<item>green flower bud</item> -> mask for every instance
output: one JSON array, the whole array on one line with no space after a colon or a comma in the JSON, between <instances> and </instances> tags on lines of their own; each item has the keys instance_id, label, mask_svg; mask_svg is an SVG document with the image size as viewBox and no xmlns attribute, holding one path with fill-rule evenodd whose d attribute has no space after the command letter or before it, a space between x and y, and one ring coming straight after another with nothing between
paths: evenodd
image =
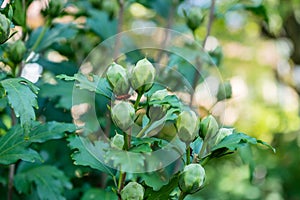
<instances>
[{"instance_id":1,"label":"green flower bud","mask_svg":"<svg viewBox=\"0 0 300 200\"><path fill-rule=\"evenodd\" d=\"M192 194L200 190L203 185L205 178L205 171L203 167L199 164L193 163L184 167L184 169L181 173L179 177L179 182L178 182L180 190L185 193L190 194Z\"/></svg>"},{"instance_id":2,"label":"green flower bud","mask_svg":"<svg viewBox=\"0 0 300 200\"><path fill-rule=\"evenodd\" d=\"M20 40L17 41L10 46L9 49L8 56L11 61L16 64L20 63L22 61L23 57L26 52L26 48L24 42Z\"/></svg>"},{"instance_id":3,"label":"green flower bud","mask_svg":"<svg viewBox=\"0 0 300 200\"><path fill-rule=\"evenodd\" d=\"M156 121L160 119L165 116L165 115L167 111L166 107L163 105L154 105L150 107L148 112L148 116L152 122Z\"/></svg>"},{"instance_id":4,"label":"green flower bud","mask_svg":"<svg viewBox=\"0 0 300 200\"><path fill-rule=\"evenodd\" d=\"M155 76L155 69L153 65L145 58L137 62L137 63L133 69L132 69L130 82L133 89L135 90L140 94L141 94L147 91L152 87Z\"/></svg>"},{"instance_id":5,"label":"green flower bud","mask_svg":"<svg viewBox=\"0 0 300 200\"><path fill-rule=\"evenodd\" d=\"M187 12L185 12L185 15L187 22L188 27L193 31L199 27L203 21L204 20L204 16L203 16L201 8L194 7L192 8Z\"/></svg>"},{"instance_id":6,"label":"green flower bud","mask_svg":"<svg viewBox=\"0 0 300 200\"><path fill-rule=\"evenodd\" d=\"M150 101L163 100L167 95L168 97L168 91L165 89L161 90L158 90L151 95L150 100Z\"/></svg>"},{"instance_id":7,"label":"green flower bud","mask_svg":"<svg viewBox=\"0 0 300 200\"><path fill-rule=\"evenodd\" d=\"M193 141L196 136L197 133L199 128L198 118L194 111L188 110L190 111L184 111L180 113L176 121L176 125L178 133L179 138L184 142L189 142Z\"/></svg>"},{"instance_id":8,"label":"green flower bud","mask_svg":"<svg viewBox=\"0 0 300 200\"><path fill-rule=\"evenodd\" d=\"M216 145L221 142L224 138L232 134L234 130L235 129L229 128L223 128L219 129L218 133L215 139L214 145Z\"/></svg>"},{"instance_id":9,"label":"green flower bud","mask_svg":"<svg viewBox=\"0 0 300 200\"><path fill-rule=\"evenodd\" d=\"M124 143L124 136L120 134L116 134L112 139L110 145L111 143L111 147L114 148L121 150L123 149Z\"/></svg>"},{"instance_id":10,"label":"green flower bud","mask_svg":"<svg viewBox=\"0 0 300 200\"><path fill-rule=\"evenodd\" d=\"M6 16L0 13L0 44L2 44L7 41L7 40L9 37L10 33L10 29L11 21L7 18L6 17Z\"/></svg>"},{"instance_id":11,"label":"green flower bud","mask_svg":"<svg viewBox=\"0 0 300 200\"><path fill-rule=\"evenodd\" d=\"M172 139L176 136L177 132L175 125L172 121L167 121L164 125L163 127L155 137L169 141L174 140Z\"/></svg>"},{"instance_id":12,"label":"green flower bud","mask_svg":"<svg viewBox=\"0 0 300 200\"><path fill-rule=\"evenodd\" d=\"M217 97L218 101L221 101L222 100L231 98L232 94L232 89L231 85L229 81L228 81L224 82L225 83L219 85L218 94L217 92Z\"/></svg>"},{"instance_id":13,"label":"green flower bud","mask_svg":"<svg viewBox=\"0 0 300 200\"><path fill-rule=\"evenodd\" d=\"M133 107L130 103L122 101L114 106L111 111L111 115L112 119L116 126L118 126L121 130L125 131L129 129L134 123L135 115L135 111Z\"/></svg>"},{"instance_id":14,"label":"green flower bud","mask_svg":"<svg viewBox=\"0 0 300 200\"><path fill-rule=\"evenodd\" d=\"M202 120L200 124L200 137L207 139L215 137L219 129L218 123L217 122L215 118L211 115L209 115Z\"/></svg>"},{"instance_id":15,"label":"green flower bud","mask_svg":"<svg viewBox=\"0 0 300 200\"><path fill-rule=\"evenodd\" d=\"M65 2L65 0L51 0L49 3L49 4L46 10L43 12L45 16L50 16L48 17L54 18L58 16L59 16L63 9Z\"/></svg>"},{"instance_id":16,"label":"green flower bud","mask_svg":"<svg viewBox=\"0 0 300 200\"><path fill-rule=\"evenodd\" d=\"M121 199L124 200L143 200L144 196L144 190L143 186L136 182L130 182L122 189L121 194Z\"/></svg>"},{"instance_id":17,"label":"green flower bud","mask_svg":"<svg viewBox=\"0 0 300 200\"><path fill-rule=\"evenodd\" d=\"M120 65L113 63L108 69L106 76L112 88L114 93L116 96L128 94L130 87L126 70Z\"/></svg>"}]
</instances>

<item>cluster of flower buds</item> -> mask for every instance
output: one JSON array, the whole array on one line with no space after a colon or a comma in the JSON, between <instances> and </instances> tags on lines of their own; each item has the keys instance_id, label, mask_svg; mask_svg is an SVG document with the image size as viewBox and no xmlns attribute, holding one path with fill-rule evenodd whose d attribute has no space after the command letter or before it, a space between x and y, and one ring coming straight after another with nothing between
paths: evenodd
<instances>
[{"instance_id":1,"label":"cluster of flower buds","mask_svg":"<svg viewBox=\"0 0 300 200\"><path fill-rule=\"evenodd\" d=\"M200 138L201 136L204 140L203 147L201 148L205 148L205 154L209 153L212 148L222 141L225 137L230 135L233 133L234 129L228 128L219 128L218 122L216 120L213 116L209 115L202 120L200 124Z\"/></svg>"},{"instance_id":2,"label":"cluster of flower buds","mask_svg":"<svg viewBox=\"0 0 300 200\"><path fill-rule=\"evenodd\" d=\"M143 200L144 196L144 190L143 186L136 182L130 182L122 189L121 194L121 199L124 200Z\"/></svg>"},{"instance_id":3,"label":"cluster of flower buds","mask_svg":"<svg viewBox=\"0 0 300 200\"><path fill-rule=\"evenodd\" d=\"M146 92L152 87L155 76L155 69L151 62L150 62L145 58L143 59L138 61L131 71L132 72L127 72L127 70L122 66L115 63L109 66L106 76L109 83L112 88L115 95L117 96L129 94L128 93L130 89L130 85L138 94L142 94Z\"/></svg>"},{"instance_id":4,"label":"cluster of flower buds","mask_svg":"<svg viewBox=\"0 0 300 200\"><path fill-rule=\"evenodd\" d=\"M203 186L205 178L205 171L203 167L199 164L193 163L184 167L184 169L179 176L179 182L178 182L180 190L185 193L188 194L192 194L200 190Z\"/></svg>"}]
</instances>

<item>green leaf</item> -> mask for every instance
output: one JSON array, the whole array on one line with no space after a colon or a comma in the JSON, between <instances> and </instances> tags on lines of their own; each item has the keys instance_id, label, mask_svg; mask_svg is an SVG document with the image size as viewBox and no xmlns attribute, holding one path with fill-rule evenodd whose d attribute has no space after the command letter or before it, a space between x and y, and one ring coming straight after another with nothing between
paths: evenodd
<instances>
[{"instance_id":1,"label":"green leaf","mask_svg":"<svg viewBox=\"0 0 300 200\"><path fill-rule=\"evenodd\" d=\"M169 178L165 176L165 174L161 172L154 172L152 173L146 173L140 174L141 179L145 182L145 184L153 188L153 191L157 191L163 186L169 183Z\"/></svg>"},{"instance_id":2,"label":"green leaf","mask_svg":"<svg viewBox=\"0 0 300 200\"><path fill-rule=\"evenodd\" d=\"M40 200L47 200L64 200L63 192L67 189L71 189L72 185L62 171L53 166L43 165L30 165L18 168L18 171L14 179L14 184L18 192L21 193L29 194L33 192L36 192Z\"/></svg>"},{"instance_id":3,"label":"green leaf","mask_svg":"<svg viewBox=\"0 0 300 200\"><path fill-rule=\"evenodd\" d=\"M66 80L67 81L77 81L75 84L75 86L81 89L87 90L93 92L95 92L106 97L110 99L112 96L112 90L108 83L106 79L95 75L92 75L86 76L80 73L76 74L73 77L62 74L63 75L58 75L57 78Z\"/></svg>"},{"instance_id":4,"label":"green leaf","mask_svg":"<svg viewBox=\"0 0 300 200\"><path fill-rule=\"evenodd\" d=\"M212 148L212 152L213 151L220 149L225 148L229 150L234 151L241 147L242 147L246 144L251 144L255 145L259 143L260 143L275 151L275 149L269 145L261 141L247 135L243 133L235 133L226 137L218 144Z\"/></svg>"},{"instance_id":5,"label":"green leaf","mask_svg":"<svg viewBox=\"0 0 300 200\"><path fill-rule=\"evenodd\" d=\"M68 138L69 144L71 149L75 151L73 153L71 156L74 161L74 164L77 165L88 166L92 168L96 169L109 174L113 177L113 170L108 167L102 162L104 162L105 148L106 150L109 146L108 144L103 142L104 141L98 141L94 142L94 145L89 139L79 136L73 136Z\"/></svg>"},{"instance_id":6,"label":"green leaf","mask_svg":"<svg viewBox=\"0 0 300 200\"><path fill-rule=\"evenodd\" d=\"M105 12L94 9L89 9L89 15L92 17L88 17L87 20L86 24L87 28L89 28L104 40L109 37L114 35L117 33L116 26L117 28L117 24L116 20L110 20L108 14ZM101 23L98 22L101 21Z\"/></svg>"},{"instance_id":7,"label":"green leaf","mask_svg":"<svg viewBox=\"0 0 300 200\"><path fill-rule=\"evenodd\" d=\"M38 108L38 106L36 98L37 98L36 94L37 94L39 89L33 84L29 81L23 78L9 78L11 79L6 79L0 82L0 83L5 90L10 106L13 108L15 113L17 117L20 117L21 126L24 128L26 134L28 132L31 125L32 120L35 120L35 113L34 108Z\"/></svg>"},{"instance_id":8,"label":"green leaf","mask_svg":"<svg viewBox=\"0 0 300 200\"><path fill-rule=\"evenodd\" d=\"M31 33L27 45L28 48L32 48L35 44L36 41L42 32L43 30L41 29L45 28L46 32L44 36L39 44L35 50L37 52L44 50L53 44L57 42L60 42L65 41L74 37L76 36L77 30L74 24L67 24L57 23L51 28L46 27L42 27L38 28Z\"/></svg>"},{"instance_id":9,"label":"green leaf","mask_svg":"<svg viewBox=\"0 0 300 200\"><path fill-rule=\"evenodd\" d=\"M94 188L92 188L90 189L84 193L83 198L82 196L81 200L98 200L101 196L101 200L117 200L118 198L118 196L114 193L110 191L106 191L102 189Z\"/></svg>"},{"instance_id":10,"label":"green leaf","mask_svg":"<svg viewBox=\"0 0 300 200\"><path fill-rule=\"evenodd\" d=\"M127 172L133 172L131 173L137 172L143 170L144 166L144 162L145 158L142 154L138 153L122 151L114 149L110 149L106 152L105 157L105 161L111 165L113 165L116 169L121 170Z\"/></svg>"},{"instance_id":11,"label":"green leaf","mask_svg":"<svg viewBox=\"0 0 300 200\"><path fill-rule=\"evenodd\" d=\"M60 108L71 109L72 105L72 96L73 88L74 84L72 82L58 81L58 83L54 85L48 84L44 84L40 87L41 91L40 91L39 95L44 98L48 98L51 100L55 99L54 100L58 99L56 104L55 104L57 108Z\"/></svg>"},{"instance_id":12,"label":"green leaf","mask_svg":"<svg viewBox=\"0 0 300 200\"><path fill-rule=\"evenodd\" d=\"M161 187L159 191L154 191L153 189L149 188L147 188L145 192L145 196L147 200L157 200L166 199L170 199L170 194L178 185L178 180L179 178L178 174L175 174L171 180L170 180L168 184L162 187Z\"/></svg>"},{"instance_id":13,"label":"green leaf","mask_svg":"<svg viewBox=\"0 0 300 200\"><path fill-rule=\"evenodd\" d=\"M41 143L53 139L58 139L63 137L66 132L74 132L76 127L72 124L68 124L55 122L49 122L44 124L40 124L36 122L33 126L29 134L27 139L24 138L23 129L20 125L15 126L10 129L4 136L0 137L0 164L4 164L6 165L14 163L19 160L22 160L30 162L34 162L37 160L41 160L41 158L37 152L29 147L32 143Z\"/></svg>"}]
</instances>

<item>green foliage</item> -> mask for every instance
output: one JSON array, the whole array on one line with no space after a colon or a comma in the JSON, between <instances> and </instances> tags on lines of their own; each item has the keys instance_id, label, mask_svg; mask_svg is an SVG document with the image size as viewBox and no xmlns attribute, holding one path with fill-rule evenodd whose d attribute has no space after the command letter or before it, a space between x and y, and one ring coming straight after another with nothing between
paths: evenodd
<instances>
[{"instance_id":1,"label":"green foliage","mask_svg":"<svg viewBox=\"0 0 300 200\"><path fill-rule=\"evenodd\" d=\"M84 193L83 198L82 196L81 200L95 200L99 198L100 197L102 198L100 199L107 200L117 200L117 194L116 196L113 192L109 191L107 191L100 189L96 188L92 188L90 189Z\"/></svg>"},{"instance_id":2,"label":"green foliage","mask_svg":"<svg viewBox=\"0 0 300 200\"><path fill-rule=\"evenodd\" d=\"M21 126L23 127L26 134L28 134L32 121L33 120L35 120L35 115L34 108L38 108L38 106L36 98L37 98L36 94L37 94L39 89L33 84L29 81L23 78L13 78L9 79L6 79L1 81L0 83L4 89L10 105L14 110L16 117L20 117Z\"/></svg>"},{"instance_id":3,"label":"green foliage","mask_svg":"<svg viewBox=\"0 0 300 200\"><path fill-rule=\"evenodd\" d=\"M74 132L76 127L72 124L68 124L55 122L50 122L42 124L35 122L29 132L27 137L25 139L23 132L23 128L19 125L12 127L4 136L0 137L0 164L11 164L16 162L20 159L25 161L34 162L38 160L42 160L39 154L33 149L29 147L33 143L42 143L49 140L63 138L66 132Z\"/></svg>"},{"instance_id":4,"label":"green foliage","mask_svg":"<svg viewBox=\"0 0 300 200\"><path fill-rule=\"evenodd\" d=\"M62 171L53 166L45 165L40 165L24 164L18 168L18 173L15 177L14 182L16 188L19 193L26 193L24 194L37 193L38 199L46 199L61 200L66 199L64 196L64 189L72 189L72 184L64 174Z\"/></svg>"},{"instance_id":5,"label":"green foliage","mask_svg":"<svg viewBox=\"0 0 300 200\"><path fill-rule=\"evenodd\" d=\"M70 136L68 140L70 144L70 148L74 150L75 150L72 155L72 159L75 161L74 164L79 165L88 166L95 169L99 170L108 174L113 175L113 170L108 167L103 163L104 159L104 148L108 148L108 144L106 144L100 141L96 141L94 144L89 140L85 138L78 136Z\"/></svg>"}]
</instances>

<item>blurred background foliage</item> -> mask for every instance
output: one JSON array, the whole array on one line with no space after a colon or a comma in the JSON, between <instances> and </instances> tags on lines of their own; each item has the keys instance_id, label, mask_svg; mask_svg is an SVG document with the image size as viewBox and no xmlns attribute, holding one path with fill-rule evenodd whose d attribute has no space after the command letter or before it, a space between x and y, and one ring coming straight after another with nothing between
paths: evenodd
<instances>
[{"instance_id":1,"label":"blurred background foliage","mask_svg":"<svg viewBox=\"0 0 300 200\"><path fill-rule=\"evenodd\" d=\"M284 199L295 200L300 199L299 183L300 179L299 157L300 143L300 105L300 4L298 0L218 0L216 4L210 35L207 39L205 48L212 57L223 79L230 81L232 88L232 99L215 104L211 112L220 118L225 126L235 126L238 130L268 142L276 148L276 154L255 148L252 155L256 164L252 180L250 181L249 169L237 155L211 161L207 168L207 186L197 194L188 196L187 199L255 199L278 200ZM41 89L38 114L40 120L49 121L53 120L71 122L72 118L70 113L72 97L71 92L72 84L56 80L55 75L63 73L69 75L73 75L90 52L94 48L101 42L118 32L143 27L163 27L175 30L193 37L201 43L206 36L211 0L150 0L101 0L50 0L25 1L27 10L16 4L14 8L15 14L13 19L15 35L9 40L13 41L23 37L22 29L30 33L26 47L37 52L39 56L32 55L31 59L38 64L35 74L31 71L26 73L26 65L23 71L23 76L36 82ZM48 149L45 153L46 162L60 168L73 182L73 190L66 193L67 199L75 199L85 193L89 188L104 185L100 180L104 175L88 168L71 165L71 159L65 157L71 153L65 141L48 142L35 148ZM204 98L208 95L201 92L201 84L196 88L195 101L202 116L215 103ZM205 20L192 29L187 26L187 19L194 9L199 9ZM9 117L2 115L2 130L10 124ZM108 122L100 119L100 123L105 127ZM131 60L139 59L139 55L132 55ZM217 111L224 106L226 107L225 113ZM6 184L6 180L1 176L0 183ZM46 37L38 38L43 31ZM98 99L99 106L104 105L102 101ZM6 70L5 65L1 65L2 69ZM83 198L89 199L87 193ZM54 144L57 148L51 149ZM196 19L192 14L191 19Z\"/></svg>"}]
</instances>

